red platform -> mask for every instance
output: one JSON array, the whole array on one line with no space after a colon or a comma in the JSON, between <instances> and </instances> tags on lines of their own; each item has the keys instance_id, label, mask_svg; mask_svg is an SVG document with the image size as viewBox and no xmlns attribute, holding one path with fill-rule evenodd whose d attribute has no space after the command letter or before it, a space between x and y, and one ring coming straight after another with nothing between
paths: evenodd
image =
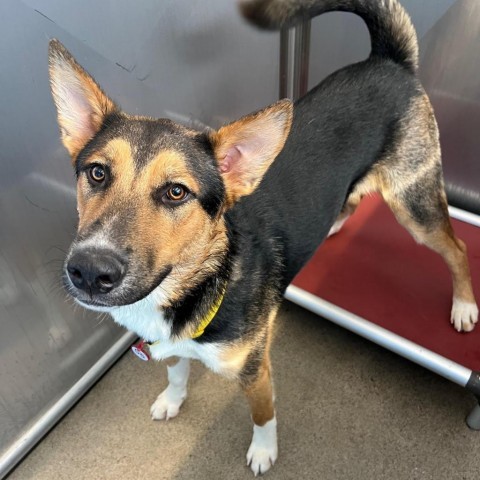
<instances>
[{"instance_id":1,"label":"red platform","mask_svg":"<svg viewBox=\"0 0 480 480\"><path fill-rule=\"evenodd\" d=\"M417 244L406 230L397 223L392 213L379 197L371 197L363 200L355 213L347 222L339 233L326 240L312 259L293 281L294 285L430 350L469 369L480 371L480 322L472 333L457 333L449 322L452 297L452 287L450 274L442 258L425 247ZM480 302L480 228L453 219L453 225L457 235L467 244L474 291Z\"/></svg>"}]
</instances>

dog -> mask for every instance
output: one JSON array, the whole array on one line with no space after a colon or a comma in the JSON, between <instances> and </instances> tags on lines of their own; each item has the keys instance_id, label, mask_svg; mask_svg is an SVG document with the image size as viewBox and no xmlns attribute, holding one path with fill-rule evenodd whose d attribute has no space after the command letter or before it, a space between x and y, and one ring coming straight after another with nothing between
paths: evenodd
<instances>
[{"instance_id":1,"label":"dog","mask_svg":"<svg viewBox=\"0 0 480 480\"><path fill-rule=\"evenodd\" d=\"M329 11L347 11L361 16L369 28L372 48L368 59L336 71L294 104L285 99L215 130L198 132L168 120L126 115L101 89L56 39L49 46L49 73L63 143L70 154L77 177L79 223L77 234L66 257L63 276L66 290L81 305L92 310L110 313L117 323L135 332L149 344L149 356L167 360L168 385L150 408L154 420L176 417L188 391L189 359L197 359L216 372L239 382L250 405L254 433L246 459L255 475L266 472L277 460L277 435L269 353L274 320L286 288L328 234L336 232L364 195L379 191L399 221L417 240L442 255L451 271L453 282L451 321L457 331L471 332L477 321L478 311L472 289L465 245L454 235L449 218L442 174L438 129L432 108L418 78L418 46L411 20L397 0L251 0L241 4L242 15L261 28L278 29ZM136 350L147 356L141 346Z\"/></svg>"}]
</instances>

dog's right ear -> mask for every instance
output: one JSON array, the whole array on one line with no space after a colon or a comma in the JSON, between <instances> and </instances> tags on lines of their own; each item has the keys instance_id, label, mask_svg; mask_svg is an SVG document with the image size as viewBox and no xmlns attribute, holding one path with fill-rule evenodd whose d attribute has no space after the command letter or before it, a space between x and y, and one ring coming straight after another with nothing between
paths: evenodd
<instances>
[{"instance_id":1,"label":"dog's right ear","mask_svg":"<svg viewBox=\"0 0 480 480\"><path fill-rule=\"evenodd\" d=\"M109 99L89 74L77 63L73 57L58 40L54 39L49 42L49 69L51 90L57 110L57 116L63 143L74 159L86 144L100 129L107 115L118 110L114 102Z\"/></svg>"},{"instance_id":2,"label":"dog's right ear","mask_svg":"<svg viewBox=\"0 0 480 480\"><path fill-rule=\"evenodd\" d=\"M246 116L234 122L222 127L217 131L210 132L209 136L226 189L227 197L227 206L230 207L242 196L250 195L257 187L270 166L283 147L290 131L293 115L293 103L285 98L267 107L262 110Z\"/></svg>"}]
</instances>

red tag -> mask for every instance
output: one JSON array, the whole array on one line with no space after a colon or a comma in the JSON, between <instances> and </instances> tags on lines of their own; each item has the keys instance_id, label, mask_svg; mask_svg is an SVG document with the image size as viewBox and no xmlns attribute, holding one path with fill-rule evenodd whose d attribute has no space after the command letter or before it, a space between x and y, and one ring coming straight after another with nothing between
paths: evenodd
<instances>
[{"instance_id":1,"label":"red tag","mask_svg":"<svg viewBox=\"0 0 480 480\"><path fill-rule=\"evenodd\" d=\"M137 357L143 361L148 361L152 358L150 356L145 349L145 342L146 341L142 340L140 342L136 344L131 346L132 351Z\"/></svg>"}]
</instances>

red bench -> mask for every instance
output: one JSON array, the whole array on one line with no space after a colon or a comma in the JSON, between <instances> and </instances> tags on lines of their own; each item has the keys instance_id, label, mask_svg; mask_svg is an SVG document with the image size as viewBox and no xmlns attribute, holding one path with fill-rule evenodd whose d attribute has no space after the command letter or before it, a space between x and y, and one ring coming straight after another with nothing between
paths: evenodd
<instances>
[{"instance_id":1,"label":"red bench","mask_svg":"<svg viewBox=\"0 0 480 480\"><path fill-rule=\"evenodd\" d=\"M480 323L472 333L457 333L449 322L452 297L452 285L449 272L441 257L423 246L418 246L407 231L397 223L392 213L377 195L363 200L355 213L347 222L339 233L327 239L286 291L286 298L427 368L473 391L480 403ZM474 290L480 293L480 217L451 208L451 216L465 216L469 222L452 220L457 236L467 243ZM480 429L480 405L468 416L467 423L471 428Z\"/></svg>"}]
</instances>

